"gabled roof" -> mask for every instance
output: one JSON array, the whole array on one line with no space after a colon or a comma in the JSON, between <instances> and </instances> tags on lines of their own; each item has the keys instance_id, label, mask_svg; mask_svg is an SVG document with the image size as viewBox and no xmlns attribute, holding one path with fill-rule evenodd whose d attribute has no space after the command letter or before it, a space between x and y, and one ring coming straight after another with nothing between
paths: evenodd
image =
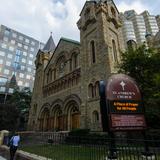
<instances>
[{"instance_id":1,"label":"gabled roof","mask_svg":"<svg viewBox=\"0 0 160 160\"><path fill-rule=\"evenodd\" d=\"M54 41L52 37L52 35L51 35L48 40L43 49L42 50L46 52L46 51L49 52L56 50L55 49L55 45Z\"/></svg>"},{"instance_id":2,"label":"gabled roof","mask_svg":"<svg viewBox=\"0 0 160 160\"><path fill-rule=\"evenodd\" d=\"M80 45L80 42L70 39L62 37L61 38L58 43L54 51L54 52L51 57L48 63L45 68L46 71L46 69L50 63L50 62L52 59L54 55L54 54L58 48L58 47L62 41L68 42L71 43L78 45Z\"/></svg>"}]
</instances>

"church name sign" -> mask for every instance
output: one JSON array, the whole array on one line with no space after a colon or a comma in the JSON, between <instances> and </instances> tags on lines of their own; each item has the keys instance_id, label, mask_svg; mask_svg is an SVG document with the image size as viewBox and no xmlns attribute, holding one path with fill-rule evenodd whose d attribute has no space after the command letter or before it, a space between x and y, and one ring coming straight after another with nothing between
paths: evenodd
<instances>
[{"instance_id":1,"label":"church name sign","mask_svg":"<svg viewBox=\"0 0 160 160\"><path fill-rule=\"evenodd\" d=\"M109 125L110 130L116 131L125 130L142 130L146 128L146 124L144 114L144 109L143 107L141 94L139 89L135 81L130 77L126 75L122 74L117 74L110 77L107 83L106 90L106 97L108 109Z\"/></svg>"}]
</instances>

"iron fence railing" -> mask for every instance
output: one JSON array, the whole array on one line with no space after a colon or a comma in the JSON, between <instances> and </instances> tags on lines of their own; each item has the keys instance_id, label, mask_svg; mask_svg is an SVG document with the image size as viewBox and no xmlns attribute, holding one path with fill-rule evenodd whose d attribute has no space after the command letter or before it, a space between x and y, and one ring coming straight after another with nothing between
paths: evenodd
<instances>
[{"instance_id":1,"label":"iron fence railing","mask_svg":"<svg viewBox=\"0 0 160 160\"><path fill-rule=\"evenodd\" d=\"M85 136L72 136L67 133L56 133L58 132L52 133L31 133L20 133L21 138L20 149L24 151L45 157L54 160L108 160L111 155L119 160L141 160L145 159L152 160L160 160L160 140L156 139L150 139L146 140L140 139L128 139L120 136L115 138L115 145L112 144L114 141L106 136L91 136L93 135ZM149 151L146 152L145 145L147 143Z\"/></svg>"}]
</instances>

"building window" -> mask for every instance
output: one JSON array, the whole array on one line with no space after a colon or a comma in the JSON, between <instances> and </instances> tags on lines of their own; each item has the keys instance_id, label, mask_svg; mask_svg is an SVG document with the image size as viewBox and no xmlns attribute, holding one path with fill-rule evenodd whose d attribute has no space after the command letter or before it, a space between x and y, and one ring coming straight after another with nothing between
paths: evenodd
<instances>
[{"instance_id":1,"label":"building window","mask_svg":"<svg viewBox=\"0 0 160 160\"><path fill-rule=\"evenodd\" d=\"M23 52L23 55L26 56L27 56L27 52Z\"/></svg>"},{"instance_id":2,"label":"building window","mask_svg":"<svg viewBox=\"0 0 160 160\"><path fill-rule=\"evenodd\" d=\"M11 93L15 92L14 91L14 89L13 88L9 88L8 92Z\"/></svg>"},{"instance_id":3,"label":"building window","mask_svg":"<svg viewBox=\"0 0 160 160\"><path fill-rule=\"evenodd\" d=\"M114 60L116 62L118 62L117 52L115 40L112 40L112 47Z\"/></svg>"},{"instance_id":4,"label":"building window","mask_svg":"<svg viewBox=\"0 0 160 160\"><path fill-rule=\"evenodd\" d=\"M25 84L25 87L29 87L29 83L27 81Z\"/></svg>"},{"instance_id":5,"label":"building window","mask_svg":"<svg viewBox=\"0 0 160 160\"><path fill-rule=\"evenodd\" d=\"M26 59L22 58L22 62L25 63L26 63Z\"/></svg>"},{"instance_id":6,"label":"building window","mask_svg":"<svg viewBox=\"0 0 160 160\"><path fill-rule=\"evenodd\" d=\"M6 42L8 42L8 37L4 37L3 40Z\"/></svg>"},{"instance_id":7,"label":"building window","mask_svg":"<svg viewBox=\"0 0 160 160\"><path fill-rule=\"evenodd\" d=\"M10 32L10 29L6 28L4 34L7 36L9 36Z\"/></svg>"},{"instance_id":8,"label":"building window","mask_svg":"<svg viewBox=\"0 0 160 160\"><path fill-rule=\"evenodd\" d=\"M9 78L1 77L0 78L0 84L3 85L7 83L8 79Z\"/></svg>"},{"instance_id":9,"label":"building window","mask_svg":"<svg viewBox=\"0 0 160 160\"><path fill-rule=\"evenodd\" d=\"M19 40L23 40L23 37L21 36L19 36Z\"/></svg>"},{"instance_id":10,"label":"building window","mask_svg":"<svg viewBox=\"0 0 160 160\"><path fill-rule=\"evenodd\" d=\"M91 54L92 58L92 63L95 63L96 61L95 48L95 43L96 42L92 41L90 43Z\"/></svg>"},{"instance_id":11,"label":"building window","mask_svg":"<svg viewBox=\"0 0 160 160\"><path fill-rule=\"evenodd\" d=\"M72 69L73 69L77 68L78 64L78 54L74 53L72 56L72 62L71 60L72 64Z\"/></svg>"},{"instance_id":12,"label":"building window","mask_svg":"<svg viewBox=\"0 0 160 160\"><path fill-rule=\"evenodd\" d=\"M94 96L94 89L93 84L89 84L88 89L88 94L89 98L93 98Z\"/></svg>"},{"instance_id":13,"label":"building window","mask_svg":"<svg viewBox=\"0 0 160 160\"><path fill-rule=\"evenodd\" d=\"M10 46L9 49L10 51L14 51L14 47Z\"/></svg>"},{"instance_id":14,"label":"building window","mask_svg":"<svg viewBox=\"0 0 160 160\"><path fill-rule=\"evenodd\" d=\"M25 70L25 66L21 66L21 70Z\"/></svg>"},{"instance_id":15,"label":"building window","mask_svg":"<svg viewBox=\"0 0 160 160\"><path fill-rule=\"evenodd\" d=\"M99 115L98 111L93 111L92 115L93 119L93 123L97 123L99 120Z\"/></svg>"},{"instance_id":16,"label":"building window","mask_svg":"<svg viewBox=\"0 0 160 160\"><path fill-rule=\"evenodd\" d=\"M19 77L22 78L24 78L24 74L23 73L19 73Z\"/></svg>"},{"instance_id":17,"label":"building window","mask_svg":"<svg viewBox=\"0 0 160 160\"><path fill-rule=\"evenodd\" d=\"M11 44L15 44L15 40L11 40Z\"/></svg>"},{"instance_id":18,"label":"building window","mask_svg":"<svg viewBox=\"0 0 160 160\"><path fill-rule=\"evenodd\" d=\"M26 49L27 51L28 47L29 46L24 45L24 49Z\"/></svg>"},{"instance_id":19,"label":"building window","mask_svg":"<svg viewBox=\"0 0 160 160\"><path fill-rule=\"evenodd\" d=\"M111 12L113 17L116 17L116 13L114 8L112 6L111 8Z\"/></svg>"},{"instance_id":20,"label":"building window","mask_svg":"<svg viewBox=\"0 0 160 160\"><path fill-rule=\"evenodd\" d=\"M35 43L33 40L31 43L34 47Z\"/></svg>"},{"instance_id":21,"label":"building window","mask_svg":"<svg viewBox=\"0 0 160 160\"><path fill-rule=\"evenodd\" d=\"M11 59L13 58L13 55L12 54L8 54L8 56L7 57Z\"/></svg>"},{"instance_id":22,"label":"building window","mask_svg":"<svg viewBox=\"0 0 160 160\"><path fill-rule=\"evenodd\" d=\"M28 63L30 65L34 64L33 63L33 62L29 60Z\"/></svg>"},{"instance_id":23,"label":"building window","mask_svg":"<svg viewBox=\"0 0 160 160\"><path fill-rule=\"evenodd\" d=\"M20 69L20 65L19 62L14 62L13 65L14 69L16 70Z\"/></svg>"},{"instance_id":24,"label":"building window","mask_svg":"<svg viewBox=\"0 0 160 160\"><path fill-rule=\"evenodd\" d=\"M26 75L26 79L29 79L30 81L31 77L30 75Z\"/></svg>"},{"instance_id":25,"label":"building window","mask_svg":"<svg viewBox=\"0 0 160 160\"><path fill-rule=\"evenodd\" d=\"M10 61L6 61L6 65L9 66L11 66L11 62Z\"/></svg>"},{"instance_id":26,"label":"building window","mask_svg":"<svg viewBox=\"0 0 160 160\"><path fill-rule=\"evenodd\" d=\"M32 58L34 57L33 54L29 54L29 57Z\"/></svg>"},{"instance_id":27,"label":"building window","mask_svg":"<svg viewBox=\"0 0 160 160\"><path fill-rule=\"evenodd\" d=\"M18 81L18 85L21 86L23 85L23 82L22 81Z\"/></svg>"},{"instance_id":28,"label":"building window","mask_svg":"<svg viewBox=\"0 0 160 160\"><path fill-rule=\"evenodd\" d=\"M30 72L33 70L31 68L27 68L27 71Z\"/></svg>"},{"instance_id":29,"label":"building window","mask_svg":"<svg viewBox=\"0 0 160 160\"><path fill-rule=\"evenodd\" d=\"M34 52L34 48L31 47L30 51L31 50L33 52Z\"/></svg>"},{"instance_id":30,"label":"building window","mask_svg":"<svg viewBox=\"0 0 160 160\"><path fill-rule=\"evenodd\" d=\"M0 60L0 64L3 64L3 60L1 58Z\"/></svg>"},{"instance_id":31,"label":"building window","mask_svg":"<svg viewBox=\"0 0 160 160\"><path fill-rule=\"evenodd\" d=\"M22 51L18 50L16 50L15 61L16 62L20 62L20 58L22 53Z\"/></svg>"},{"instance_id":32,"label":"building window","mask_svg":"<svg viewBox=\"0 0 160 160\"><path fill-rule=\"evenodd\" d=\"M99 82L98 80L95 84L95 96L98 97L99 97Z\"/></svg>"},{"instance_id":33,"label":"building window","mask_svg":"<svg viewBox=\"0 0 160 160\"><path fill-rule=\"evenodd\" d=\"M28 43L29 43L29 39L25 39L25 42Z\"/></svg>"},{"instance_id":34,"label":"building window","mask_svg":"<svg viewBox=\"0 0 160 160\"><path fill-rule=\"evenodd\" d=\"M16 33L12 33L12 37L15 38L17 37L17 34Z\"/></svg>"},{"instance_id":35,"label":"building window","mask_svg":"<svg viewBox=\"0 0 160 160\"><path fill-rule=\"evenodd\" d=\"M5 92L6 87L5 89L5 87L0 87L0 91L3 92Z\"/></svg>"},{"instance_id":36,"label":"building window","mask_svg":"<svg viewBox=\"0 0 160 160\"><path fill-rule=\"evenodd\" d=\"M7 47L7 45L3 43L1 45L2 48L6 49Z\"/></svg>"},{"instance_id":37,"label":"building window","mask_svg":"<svg viewBox=\"0 0 160 160\"><path fill-rule=\"evenodd\" d=\"M22 47L22 44L20 43L16 44L19 46L17 47Z\"/></svg>"},{"instance_id":38,"label":"building window","mask_svg":"<svg viewBox=\"0 0 160 160\"><path fill-rule=\"evenodd\" d=\"M5 52L1 51L0 52L0 56L5 56Z\"/></svg>"},{"instance_id":39,"label":"building window","mask_svg":"<svg viewBox=\"0 0 160 160\"><path fill-rule=\"evenodd\" d=\"M9 70L7 69L6 69L3 71L5 72L3 73L8 75L9 74Z\"/></svg>"}]
</instances>

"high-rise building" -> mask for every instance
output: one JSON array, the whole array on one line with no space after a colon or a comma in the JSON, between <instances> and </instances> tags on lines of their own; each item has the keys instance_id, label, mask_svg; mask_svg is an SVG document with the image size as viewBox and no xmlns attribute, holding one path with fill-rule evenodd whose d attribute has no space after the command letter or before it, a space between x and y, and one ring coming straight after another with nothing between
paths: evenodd
<instances>
[{"instance_id":1,"label":"high-rise building","mask_svg":"<svg viewBox=\"0 0 160 160\"><path fill-rule=\"evenodd\" d=\"M34 63L38 49L45 46L44 45L44 44L35 39L16 31L1 24L0 29L0 84L4 84L10 81L11 77L15 75L17 83L17 84L20 88L27 87L33 88L34 77L35 73L35 65ZM7 91L5 87L1 85L0 88L0 92L2 92Z\"/></svg>"},{"instance_id":2,"label":"high-rise building","mask_svg":"<svg viewBox=\"0 0 160 160\"><path fill-rule=\"evenodd\" d=\"M139 14L138 14L133 10L128 10L130 11L125 11L124 14L121 14L121 18L123 22L123 34L125 43L129 40L133 40L137 42L137 44L141 45L142 44L146 41L145 36L145 35L149 33L150 34L154 36L158 31L159 30L158 27L157 23L156 18L154 15L150 15L148 11L144 11L143 13Z\"/></svg>"},{"instance_id":3,"label":"high-rise building","mask_svg":"<svg viewBox=\"0 0 160 160\"><path fill-rule=\"evenodd\" d=\"M157 24L160 31L160 15L157 15L156 18Z\"/></svg>"},{"instance_id":4,"label":"high-rise building","mask_svg":"<svg viewBox=\"0 0 160 160\"><path fill-rule=\"evenodd\" d=\"M156 34L159 30L156 19L156 16L152 15L150 15L148 11L144 11L144 12L140 14L144 17L144 20L146 28L146 32L151 34L151 35L155 36Z\"/></svg>"}]
</instances>

